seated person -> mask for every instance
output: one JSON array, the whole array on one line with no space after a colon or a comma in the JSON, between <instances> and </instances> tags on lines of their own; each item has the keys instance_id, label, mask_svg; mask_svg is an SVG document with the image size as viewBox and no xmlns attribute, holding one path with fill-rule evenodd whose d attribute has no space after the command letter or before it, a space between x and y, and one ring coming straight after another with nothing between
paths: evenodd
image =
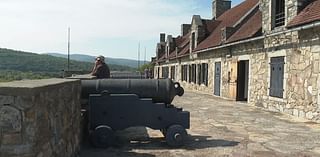
<instances>
[{"instance_id":1,"label":"seated person","mask_svg":"<svg viewBox=\"0 0 320 157\"><path fill-rule=\"evenodd\" d=\"M110 78L110 70L108 66L105 62L105 60L104 56L101 55L97 57L96 56L95 63L94 67L91 73L91 75L95 76L99 79L106 78Z\"/></svg>"}]
</instances>

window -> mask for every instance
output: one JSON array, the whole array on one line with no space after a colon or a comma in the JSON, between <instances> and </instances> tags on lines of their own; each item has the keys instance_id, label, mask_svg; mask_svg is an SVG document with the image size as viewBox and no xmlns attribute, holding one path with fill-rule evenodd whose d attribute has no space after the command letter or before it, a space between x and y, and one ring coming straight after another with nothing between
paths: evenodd
<instances>
[{"instance_id":1,"label":"window","mask_svg":"<svg viewBox=\"0 0 320 157\"><path fill-rule=\"evenodd\" d=\"M171 66L171 70L170 75L172 80L173 79L174 81L175 77L175 66Z\"/></svg>"},{"instance_id":2,"label":"window","mask_svg":"<svg viewBox=\"0 0 320 157\"><path fill-rule=\"evenodd\" d=\"M192 79L192 67L193 66L189 65L189 83L191 83Z\"/></svg>"},{"instance_id":3,"label":"window","mask_svg":"<svg viewBox=\"0 0 320 157\"><path fill-rule=\"evenodd\" d=\"M208 86L208 64L206 63L202 63L201 74L201 80L202 78L201 83L203 84L207 86Z\"/></svg>"},{"instance_id":4,"label":"window","mask_svg":"<svg viewBox=\"0 0 320 157\"><path fill-rule=\"evenodd\" d=\"M274 97L283 98L283 93L284 89L283 88L284 70L284 57L273 57L271 58L270 69L270 74L271 74L270 78L270 82L269 95Z\"/></svg>"},{"instance_id":5,"label":"window","mask_svg":"<svg viewBox=\"0 0 320 157\"><path fill-rule=\"evenodd\" d=\"M185 73L184 69L184 65L181 65L181 81L185 81L184 78L184 73Z\"/></svg>"},{"instance_id":6,"label":"window","mask_svg":"<svg viewBox=\"0 0 320 157\"><path fill-rule=\"evenodd\" d=\"M169 67L162 67L162 78L168 78L169 74Z\"/></svg>"},{"instance_id":7,"label":"window","mask_svg":"<svg viewBox=\"0 0 320 157\"><path fill-rule=\"evenodd\" d=\"M203 64L199 64L198 67L199 72L198 79L198 83L199 85L203 84L207 86L208 86L208 64L206 63L201 63Z\"/></svg>"},{"instance_id":8,"label":"window","mask_svg":"<svg viewBox=\"0 0 320 157\"><path fill-rule=\"evenodd\" d=\"M181 75L182 81L187 81L187 78L188 74L187 76L188 65L182 65L181 68Z\"/></svg>"},{"instance_id":9,"label":"window","mask_svg":"<svg viewBox=\"0 0 320 157\"><path fill-rule=\"evenodd\" d=\"M196 68L196 64L192 64L191 67L191 82L196 83L196 73L197 75L196 71L197 73Z\"/></svg>"},{"instance_id":10,"label":"window","mask_svg":"<svg viewBox=\"0 0 320 157\"><path fill-rule=\"evenodd\" d=\"M272 0L272 11L273 9L272 16L272 22L273 28L277 27L282 26L285 24L285 0Z\"/></svg>"},{"instance_id":11,"label":"window","mask_svg":"<svg viewBox=\"0 0 320 157\"><path fill-rule=\"evenodd\" d=\"M198 76L198 82L197 80L198 85L201 85L202 81L202 77L201 72L202 72L202 68L201 64L198 64L198 70L200 73Z\"/></svg>"}]
</instances>

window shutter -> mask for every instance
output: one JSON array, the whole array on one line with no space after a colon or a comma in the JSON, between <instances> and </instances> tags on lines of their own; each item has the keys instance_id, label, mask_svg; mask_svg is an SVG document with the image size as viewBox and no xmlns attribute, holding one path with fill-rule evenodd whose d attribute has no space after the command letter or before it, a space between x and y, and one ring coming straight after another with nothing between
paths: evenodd
<instances>
[{"instance_id":1,"label":"window shutter","mask_svg":"<svg viewBox=\"0 0 320 157\"><path fill-rule=\"evenodd\" d=\"M270 70L271 75L270 80L270 86L269 95L272 96L276 97L283 98L283 88L284 70L284 57L273 57L272 59L271 57Z\"/></svg>"}]
</instances>

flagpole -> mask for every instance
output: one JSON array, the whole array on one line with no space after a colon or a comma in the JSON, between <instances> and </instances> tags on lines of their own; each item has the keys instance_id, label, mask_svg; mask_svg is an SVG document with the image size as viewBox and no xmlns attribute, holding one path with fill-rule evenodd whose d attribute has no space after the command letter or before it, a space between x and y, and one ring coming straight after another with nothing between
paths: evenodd
<instances>
[{"instance_id":1,"label":"flagpole","mask_svg":"<svg viewBox=\"0 0 320 157\"><path fill-rule=\"evenodd\" d=\"M67 65L68 67L68 71L70 71L70 27L68 27L68 61Z\"/></svg>"},{"instance_id":2,"label":"flagpole","mask_svg":"<svg viewBox=\"0 0 320 157\"><path fill-rule=\"evenodd\" d=\"M138 71L140 67L140 43L139 41L138 50Z\"/></svg>"}]
</instances>

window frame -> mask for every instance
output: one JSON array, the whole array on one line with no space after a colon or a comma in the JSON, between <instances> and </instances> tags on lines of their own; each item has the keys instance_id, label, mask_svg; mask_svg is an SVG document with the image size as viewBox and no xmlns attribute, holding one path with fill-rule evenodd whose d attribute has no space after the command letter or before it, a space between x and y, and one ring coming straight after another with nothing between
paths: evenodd
<instances>
[{"instance_id":1,"label":"window frame","mask_svg":"<svg viewBox=\"0 0 320 157\"><path fill-rule=\"evenodd\" d=\"M271 3L271 15L272 21L271 19L272 25L272 29L273 29L284 26L286 21L285 6L286 3L285 0L272 0Z\"/></svg>"}]
</instances>

